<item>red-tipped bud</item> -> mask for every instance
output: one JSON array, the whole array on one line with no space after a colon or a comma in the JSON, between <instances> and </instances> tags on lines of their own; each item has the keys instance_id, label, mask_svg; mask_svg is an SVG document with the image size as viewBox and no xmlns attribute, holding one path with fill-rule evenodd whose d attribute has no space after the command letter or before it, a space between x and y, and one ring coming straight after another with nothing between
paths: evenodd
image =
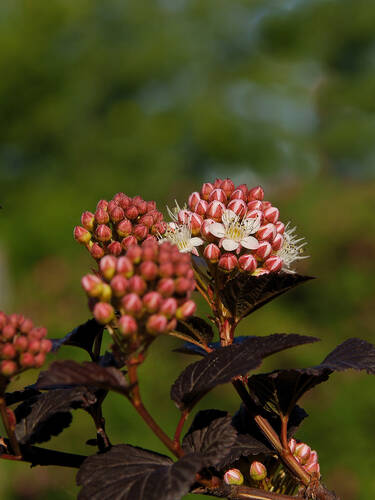
<instances>
[{"instance_id":1,"label":"red-tipped bud","mask_svg":"<svg viewBox=\"0 0 375 500\"><path fill-rule=\"evenodd\" d=\"M188 199L188 205L191 210L195 210L196 203L197 204L200 200L200 196L198 192L192 192Z\"/></svg>"},{"instance_id":2,"label":"red-tipped bud","mask_svg":"<svg viewBox=\"0 0 375 500\"><path fill-rule=\"evenodd\" d=\"M108 204L107 209L108 213L112 212L115 208L119 206L117 202L115 200L111 200Z\"/></svg>"},{"instance_id":3,"label":"red-tipped bud","mask_svg":"<svg viewBox=\"0 0 375 500\"><path fill-rule=\"evenodd\" d=\"M128 249L126 256L132 263L137 264L140 262L142 254L142 248L136 244Z\"/></svg>"},{"instance_id":4,"label":"red-tipped bud","mask_svg":"<svg viewBox=\"0 0 375 500\"><path fill-rule=\"evenodd\" d=\"M154 313L158 311L162 302L162 296L157 292L152 291L146 294L143 298L143 306L145 307L146 311L150 313Z\"/></svg>"},{"instance_id":5,"label":"red-tipped bud","mask_svg":"<svg viewBox=\"0 0 375 500\"><path fill-rule=\"evenodd\" d=\"M277 221L275 225L277 233L282 234L283 234L285 230L285 226L281 221Z\"/></svg>"},{"instance_id":6,"label":"red-tipped bud","mask_svg":"<svg viewBox=\"0 0 375 500\"><path fill-rule=\"evenodd\" d=\"M306 464L310 456L311 452L311 448L306 444L301 442L297 444L295 450L294 455L299 462L303 465Z\"/></svg>"},{"instance_id":7,"label":"red-tipped bud","mask_svg":"<svg viewBox=\"0 0 375 500\"><path fill-rule=\"evenodd\" d=\"M272 242L272 248L275 252L276 251L280 250L283 245L284 239L284 237L280 234L278 232Z\"/></svg>"},{"instance_id":8,"label":"red-tipped bud","mask_svg":"<svg viewBox=\"0 0 375 500\"><path fill-rule=\"evenodd\" d=\"M106 302L98 302L94 307L93 314L97 322L104 325L110 322L114 317L114 310L112 306L108 303Z\"/></svg>"},{"instance_id":9,"label":"red-tipped bud","mask_svg":"<svg viewBox=\"0 0 375 500\"><path fill-rule=\"evenodd\" d=\"M148 227L142 224L138 224L134 226L133 233L139 242L140 241L144 240L149 232L149 231Z\"/></svg>"},{"instance_id":10,"label":"red-tipped bud","mask_svg":"<svg viewBox=\"0 0 375 500\"><path fill-rule=\"evenodd\" d=\"M28 335L30 339L35 339L40 340L47 336L47 329L44 327L34 327L29 333L29 335Z\"/></svg>"},{"instance_id":11,"label":"red-tipped bud","mask_svg":"<svg viewBox=\"0 0 375 500\"><path fill-rule=\"evenodd\" d=\"M160 313L164 315L168 318L170 318L175 315L178 305L176 299L175 299L171 297L164 300L160 308Z\"/></svg>"},{"instance_id":12,"label":"red-tipped bud","mask_svg":"<svg viewBox=\"0 0 375 500\"><path fill-rule=\"evenodd\" d=\"M109 211L110 219L115 223L119 222L123 220L125 216L124 210L119 206L117 206L115 207Z\"/></svg>"},{"instance_id":13,"label":"red-tipped bud","mask_svg":"<svg viewBox=\"0 0 375 500\"><path fill-rule=\"evenodd\" d=\"M201 198L207 201L208 200L211 193L214 189L214 188L213 184L209 183L204 183L201 189Z\"/></svg>"},{"instance_id":14,"label":"red-tipped bud","mask_svg":"<svg viewBox=\"0 0 375 500\"><path fill-rule=\"evenodd\" d=\"M15 338L13 342L15 349L20 352L23 352L27 350L29 344L28 339L24 336L19 336Z\"/></svg>"},{"instance_id":15,"label":"red-tipped bud","mask_svg":"<svg viewBox=\"0 0 375 500\"><path fill-rule=\"evenodd\" d=\"M75 240L82 244L88 244L91 239L91 233L86 229L80 226L76 226L74 229L74 236Z\"/></svg>"},{"instance_id":16,"label":"red-tipped bud","mask_svg":"<svg viewBox=\"0 0 375 500\"><path fill-rule=\"evenodd\" d=\"M163 221L162 221L154 224L151 229L151 233L154 235L160 235L164 234L167 228L167 223Z\"/></svg>"},{"instance_id":17,"label":"red-tipped bud","mask_svg":"<svg viewBox=\"0 0 375 500\"><path fill-rule=\"evenodd\" d=\"M121 256L123 257L118 258L116 272L127 278L129 278L133 275L134 271L133 265L130 259L129 259L125 256Z\"/></svg>"},{"instance_id":18,"label":"red-tipped bud","mask_svg":"<svg viewBox=\"0 0 375 500\"><path fill-rule=\"evenodd\" d=\"M138 295L142 295L146 292L147 287L146 283L144 279L138 275L135 275L129 279L128 286L129 292L135 293Z\"/></svg>"},{"instance_id":19,"label":"red-tipped bud","mask_svg":"<svg viewBox=\"0 0 375 500\"><path fill-rule=\"evenodd\" d=\"M90 231L93 231L94 227L95 219L95 215L92 213L88 211L86 211L82 213L81 218L81 223L84 228Z\"/></svg>"},{"instance_id":20,"label":"red-tipped bud","mask_svg":"<svg viewBox=\"0 0 375 500\"><path fill-rule=\"evenodd\" d=\"M1 374L5 376L6 377L10 377L16 373L17 371L17 364L13 361L5 360L1 362L0 367Z\"/></svg>"},{"instance_id":21,"label":"red-tipped bud","mask_svg":"<svg viewBox=\"0 0 375 500\"><path fill-rule=\"evenodd\" d=\"M21 367L26 368L30 368L34 367L35 363L35 359L33 355L31 353L27 352L26 352L22 354L21 354L19 362L20 362Z\"/></svg>"},{"instance_id":22,"label":"red-tipped bud","mask_svg":"<svg viewBox=\"0 0 375 500\"><path fill-rule=\"evenodd\" d=\"M104 255L104 251L102 247L99 244L95 243L89 248L90 253L93 258L97 260L101 259Z\"/></svg>"},{"instance_id":23,"label":"red-tipped bud","mask_svg":"<svg viewBox=\"0 0 375 500\"><path fill-rule=\"evenodd\" d=\"M216 221L221 221L222 217L222 215L226 207L225 206L222 202L218 201L214 201L210 202L207 208L206 216L215 220Z\"/></svg>"},{"instance_id":24,"label":"red-tipped bud","mask_svg":"<svg viewBox=\"0 0 375 500\"><path fill-rule=\"evenodd\" d=\"M165 333L167 330L167 323L168 323L167 319L164 315L160 314L152 314L148 319L146 324L146 328L148 332L152 335L157 335Z\"/></svg>"},{"instance_id":25,"label":"red-tipped bud","mask_svg":"<svg viewBox=\"0 0 375 500\"><path fill-rule=\"evenodd\" d=\"M268 241L272 241L274 238L276 234L276 227L271 223L269 223L264 225L259 229L257 233L257 237L261 240Z\"/></svg>"},{"instance_id":26,"label":"red-tipped bud","mask_svg":"<svg viewBox=\"0 0 375 500\"><path fill-rule=\"evenodd\" d=\"M177 217L180 224L187 224L189 223L192 212L186 209L179 210Z\"/></svg>"},{"instance_id":27,"label":"red-tipped bud","mask_svg":"<svg viewBox=\"0 0 375 500\"><path fill-rule=\"evenodd\" d=\"M131 316L127 315L122 315L119 320L118 325L120 333L125 336L131 335L137 333L138 329L138 325L136 320Z\"/></svg>"},{"instance_id":28,"label":"red-tipped bud","mask_svg":"<svg viewBox=\"0 0 375 500\"><path fill-rule=\"evenodd\" d=\"M220 255L220 250L218 246L212 243L206 246L203 254L206 259L211 262L214 263L218 262Z\"/></svg>"},{"instance_id":29,"label":"red-tipped bud","mask_svg":"<svg viewBox=\"0 0 375 500\"><path fill-rule=\"evenodd\" d=\"M108 201L107 201L103 199L101 200L99 200L96 207L97 210L101 209L106 210L108 209Z\"/></svg>"},{"instance_id":30,"label":"red-tipped bud","mask_svg":"<svg viewBox=\"0 0 375 500\"><path fill-rule=\"evenodd\" d=\"M264 211L269 208L273 206L272 205L271 202L267 201L263 201L262 204L262 210Z\"/></svg>"},{"instance_id":31,"label":"red-tipped bud","mask_svg":"<svg viewBox=\"0 0 375 500\"><path fill-rule=\"evenodd\" d=\"M154 262L150 261L145 261L140 264L139 270L143 278L147 281L151 281L155 279L157 277L158 273L158 267Z\"/></svg>"},{"instance_id":32,"label":"red-tipped bud","mask_svg":"<svg viewBox=\"0 0 375 500\"><path fill-rule=\"evenodd\" d=\"M38 354L34 357L34 366L35 368L39 368L42 367L45 361L45 353L42 352Z\"/></svg>"},{"instance_id":33,"label":"red-tipped bud","mask_svg":"<svg viewBox=\"0 0 375 500\"><path fill-rule=\"evenodd\" d=\"M246 196L243 190L236 188L232 193L230 197L231 200L241 200L246 201Z\"/></svg>"},{"instance_id":34,"label":"red-tipped bud","mask_svg":"<svg viewBox=\"0 0 375 500\"><path fill-rule=\"evenodd\" d=\"M154 201L148 201L147 204L147 212L148 212L152 211L156 209L156 202Z\"/></svg>"},{"instance_id":35,"label":"red-tipped bud","mask_svg":"<svg viewBox=\"0 0 375 500\"><path fill-rule=\"evenodd\" d=\"M264 197L264 192L261 186L257 186L257 187L250 189L248 193L248 201L259 200L261 200L262 201Z\"/></svg>"},{"instance_id":36,"label":"red-tipped bud","mask_svg":"<svg viewBox=\"0 0 375 500\"><path fill-rule=\"evenodd\" d=\"M48 339L42 339L40 342L40 351L43 353L47 353L51 351L52 347L52 342Z\"/></svg>"},{"instance_id":37,"label":"red-tipped bud","mask_svg":"<svg viewBox=\"0 0 375 500\"><path fill-rule=\"evenodd\" d=\"M111 280L115 273L116 269L117 261L116 257L115 257L111 255L105 255L100 261L99 267L102 274L107 281Z\"/></svg>"},{"instance_id":38,"label":"red-tipped bud","mask_svg":"<svg viewBox=\"0 0 375 500\"><path fill-rule=\"evenodd\" d=\"M121 299L121 303L125 313L130 314L136 316L142 311L142 302L139 296L135 293L131 293L126 295Z\"/></svg>"},{"instance_id":39,"label":"red-tipped bud","mask_svg":"<svg viewBox=\"0 0 375 500\"><path fill-rule=\"evenodd\" d=\"M15 313L9 315L8 319L9 323L18 328L19 326L23 321L25 319L23 315Z\"/></svg>"},{"instance_id":40,"label":"red-tipped bud","mask_svg":"<svg viewBox=\"0 0 375 500\"><path fill-rule=\"evenodd\" d=\"M124 276L120 275L117 275L112 278L110 284L114 297L120 298L124 296L128 289L128 281Z\"/></svg>"},{"instance_id":41,"label":"red-tipped bud","mask_svg":"<svg viewBox=\"0 0 375 500\"><path fill-rule=\"evenodd\" d=\"M123 219L116 227L117 234L121 237L123 238L131 234L132 230L132 223L127 219Z\"/></svg>"},{"instance_id":42,"label":"red-tipped bud","mask_svg":"<svg viewBox=\"0 0 375 500\"><path fill-rule=\"evenodd\" d=\"M293 455L294 453L296 448L296 444L297 444L295 439L293 438L292 438L288 441L288 445L290 450Z\"/></svg>"},{"instance_id":43,"label":"red-tipped bud","mask_svg":"<svg viewBox=\"0 0 375 500\"><path fill-rule=\"evenodd\" d=\"M270 271L271 272L277 272L281 270L282 268L283 261L280 257L275 255L268 258L264 263L264 267Z\"/></svg>"},{"instance_id":44,"label":"red-tipped bud","mask_svg":"<svg viewBox=\"0 0 375 500\"><path fill-rule=\"evenodd\" d=\"M243 475L240 471L240 470L232 468L225 472L223 479L226 484L231 485L242 485L244 481Z\"/></svg>"},{"instance_id":45,"label":"red-tipped bud","mask_svg":"<svg viewBox=\"0 0 375 500\"><path fill-rule=\"evenodd\" d=\"M218 188L212 191L209 197L209 202L217 201L222 203L226 203L227 197L225 193L222 189Z\"/></svg>"},{"instance_id":46,"label":"red-tipped bud","mask_svg":"<svg viewBox=\"0 0 375 500\"><path fill-rule=\"evenodd\" d=\"M254 200L252 201L247 203L247 207L249 211L256 210L261 211L262 207L262 202L258 200Z\"/></svg>"},{"instance_id":47,"label":"red-tipped bud","mask_svg":"<svg viewBox=\"0 0 375 500\"><path fill-rule=\"evenodd\" d=\"M227 197L228 198L230 197L235 188L235 186L232 180L228 178L223 180L220 186L222 190L223 190Z\"/></svg>"},{"instance_id":48,"label":"red-tipped bud","mask_svg":"<svg viewBox=\"0 0 375 500\"><path fill-rule=\"evenodd\" d=\"M130 235L126 237L121 241L121 243L122 247L126 250L127 250L132 246L136 245L138 242L134 235Z\"/></svg>"},{"instance_id":49,"label":"red-tipped bud","mask_svg":"<svg viewBox=\"0 0 375 500\"><path fill-rule=\"evenodd\" d=\"M319 463L311 463L313 464L306 465L303 467L309 474L313 475L313 474L318 476L319 479L320 475L320 467Z\"/></svg>"},{"instance_id":50,"label":"red-tipped bud","mask_svg":"<svg viewBox=\"0 0 375 500\"><path fill-rule=\"evenodd\" d=\"M107 224L109 221L109 216L108 211L102 208L98 208L95 213L95 220L97 224Z\"/></svg>"},{"instance_id":51,"label":"red-tipped bud","mask_svg":"<svg viewBox=\"0 0 375 500\"><path fill-rule=\"evenodd\" d=\"M238 264L240 269L244 271L246 271L250 273L254 272L257 267L257 261L253 254L245 254L241 256L240 256L238 260Z\"/></svg>"},{"instance_id":52,"label":"red-tipped bud","mask_svg":"<svg viewBox=\"0 0 375 500\"><path fill-rule=\"evenodd\" d=\"M113 199L121 208L126 209L130 204L130 198L126 195L123 193L117 193L114 197Z\"/></svg>"},{"instance_id":53,"label":"red-tipped bud","mask_svg":"<svg viewBox=\"0 0 375 500\"><path fill-rule=\"evenodd\" d=\"M213 185L214 185L214 188L220 188L221 184L223 181L224 180L220 178L216 178Z\"/></svg>"},{"instance_id":54,"label":"red-tipped bud","mask_svg":"<svg viewBox=\"0 0 375 500\"><path fill-rule=\"evenodd\" d=\"M40 351L41 343L39 340L34 339L32 340L31 340L29 344L28 351L32 353L32 354L36 354Z\"/></svg>"},{"instance_id":55,"label":"red-tipped bud","mask_svg":"<svg viewBox=\"0 0 375 500\"><path fill-rule=\"evenodd\" d=\"M122 248L121 244L117 241L112 241L107 247L107 251L112 255L116 257L120 256L122 252Z\"/></svg>"},{"instance_id":56,"label":"red-tipped bud","mask_svg":"<svg viewBox=\"0 0 375 500\"><path fill-rule=\"evenodd\" d=\"M191 288L191 280L185 277L178 277L175 281L174 286L175 284L175 292L179 295L185 295Z\"/></svg>"},{"instance_id":57,"label":"red-tipped bud","mask_svg":"<svg viewBox=\"0 0 375 500\"><path fill-rule=\"evenodd\" d=\"M131 220L135 220L138 216L139 215L139 211L137 207L133 205L131 205L125 210L125 214L127 218Z\"/></svg>"},{"instance_id":58,"label":"red-tipped bud","mask_svg":"<svg viewBox=\"0 0 375 500\"><path fill-rule=\"evenodd\" d=\"M8 324L4 326L2 331L2 335L5 340L11 340L14 336L16 333L16 328L14 325Z\"/></svg>"},{"instance_id":59,"label":"red-tipped bud","mask_svg":"<svg viewBox=\"0 0 375 500\"><path fill-rule=\"evenodd\" d=\"M212 224L216 222L212 219L205 219L201 227L201 236L207 240L208 241L213 241L216 239L215 238L209 230L209 229L211 225Z\"/></svg>"},{"instance_id":60,"label":"red-tipped bud","mask_svg":"<svg viewBox=\"0 0 375 500\"><path fill-rule=\"evenodd\" d=\"M174 267L172 263L170 262L166 262L162 264L161 264L159 268L159 273L162 278L169 278L173 276L174 272Z\"/></svg>"},{"instance_id":61,"label":"red-tipped bud","mask_svg":"<svg viewBox=\"0 0 375 500\"><path fill-rule=\"evenodd\" d=\"M154 218L151 216L153 215L145 214L147 215L143 215L139 220L139 224L141 224L147 227L147 228L151 228L152 227L154 223Z\"/></svg>"},{"instance_id":62,"label":"red-tipped bud","mask_svg":"<svg viewBox=\"0 0 375 500\"><path fill-rule=\"evenodd\" d=\"M247 212L246 216L246 220L247 218L258 219L261 223L263 220L263 212L259 210L250 210L252 211Z\"/></svg>"},{"instance_id":63,"label":"red-tipped bud","mask_svg":"<svg viewBox=\"0 0 375 500\"><path fill-rule=\"evenodd\" d=\"M204 200L199 200L197 204L195 206L194 212L198 214L203 217L206 213L208 206L208 202Z\"/></svg>"},{"instance_id":64,"label":"red-tipped bud","mask_svg":"<svg viewBox=\"0 0 375 500\"><path fill-rule=\"evenodd\" d=\"M224 270L229 272L233 270L238 267L238 262L237 258L234 254L230 253L224 253L220 258L218 264L219 267Z\"/></svg>"},{"instance_id":65,"label":"red-tipped bud","mask_svg":"<svg viewBox=\"0 0 375 500\"><path fill-rule=\"evenodd\" d=\"M188 300L181 306L177 309L176 314L177 319L183 320L191 316L195 313L196 309L196 305L194 301L190 300Z\"/></svg>"},{"instance_id":66,"label":"red-tipped bud","mask_svg":"<svg viewBox=\"0 0 375 500\"><path fill-rule=\"evenodd\" d=\"M318 455L316 451L314 450L312 450L308 459L305 465L307 466L318 463Z\"/></svg>"},{"instance_id":67,"label":"red-tipped bud","mask_svg":"<svg viewBox=\"0 0 375 500\"><path fill-rule=\"evenodd\" d=\"M265 209L264 212L264 216L267 221L274 224L278 221L279 215L279 210L275 207L271 206L271 207Z\"/></svg>"},{"instance_id":68,"label":"red-tipped bud","mask_svg":"<svg viewBox=\"0 0 375 500\"><path fill-rule=\"evenodd\" d=\"M112 232L109 226L108 226L104 224L100 224L96 229L95 234L96 237L99 241L104 242L109 241L112 237Z\"/></svg>"},{"instance_id":69,"label":"red-tipped bud","mask_svg":"<svg viewBox=\"0 0 375 500\"><path fill-rule=\"evenodd\" d=\"M93 297L97 297L101 294L102 290L103 284L102 280L97 276L92 274L91 274L84 276L81 280L82 287L83 287L88 296Z\"/></svg>"},{"instance_id":70,"label":"red-tipped bud","mask_svg":"<svg viewBox=\"0 0 375 500\"><path fill-rule=\"evenodd\" d=\"M165 298L170 297L175 291L175 287L174 280L170 278L162 278L158 283L157 287L157 291Z\"/></svg>"},{"instance_id":71,"label":"red-tipped bud","mask_svg":"<svg viewBox=\"0 0 375 500\"><path fill-rule=\"evenodd\" d=\"M267 470L265 466L260 462L256 461L253 461L250 467L250 477L255 481L260 481L264 480L267 476Z\"/></svg>"},{"instance_id":72,"label":"red-tipped bud","mask_svg":"<svg viewBox=\"0 0 375 500\"><path fill-rule=\"evenodd\" d=\"M203 218L198 214L196 213L192 213L190 218L189 222L191 229L192 235L195 236L199 234L200 233L200 229L203 222Z\"/></svg>"},{"instance_id":73,"label":"red-tipped bud","mask_svg":"<svg viewBox=\"0 0 375 500\"><path fill-rule=\"evenodd\" d=\"M157 259L158 255L159 247L157 243L149 242L148 243L144 243L142 246L142 260L145 261L154 261Z\"/></svg>"},{"instance_id":74,"label":"red-tipped bud","mask_svg":"<svg viewBox=\"0 0 375 500\"><path fill-rule=\"evenodd\" d=\"M7 343L8 344L4 344L1 348L1 357L4 359L11 359L15 358L16 354L16 350L13 344Z\"/></svg>"},{"instance_id":75,"label":"red-tipped bud","mask_svg":"<svg viewBox=\"0 0 375 500\"><path fill-rule=\"evenodd\" d=\"M246 184L242 184L237 187L237 189L238 189L242 190L246 198L247 198L248 193L248 189Z\"/></svg>"},{"instance_id":76,"label":"red-tipped bud","mask_svg":"<svg viewBox=\"0 0 375 500\"><path fill-rule=\"evenodd\" d=\"M235 199L230 201L227 207L227 209L231 210L237 215L241 217L244 216L247 210L247 205L243 200L239 199Z\"/></svg>"}]
</instances>

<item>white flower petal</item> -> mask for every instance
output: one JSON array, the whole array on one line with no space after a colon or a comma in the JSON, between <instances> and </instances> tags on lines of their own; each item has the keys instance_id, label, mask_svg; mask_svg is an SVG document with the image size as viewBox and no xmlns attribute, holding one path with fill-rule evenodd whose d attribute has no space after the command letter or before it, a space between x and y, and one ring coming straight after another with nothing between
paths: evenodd
<instances>
[{"instance_id":1,"label":"white flower petal","mask_svg":"<svg viewBox=\"0 0 375 500\"><path fill-rule=\"evenodd\" d=\"M241 241L241 245L246 248L249 249L257 249L259 245L259 244L258 240L254 237L250 236L247 237L242 239Z\"/></svg>"},{"instance_id":2,"label":"white flower petal","mask_svg":"<svg viewBox=\"0 0 375 500\"><path fill-rule=\"evenodd\" d=\"M222 238L225 234L225 228L223 224L215 222L208 227L208 231L215 236L219 238Z\"/></svg>"},{"instance_id":3,"label":"white flower petal","mask_svg":"<svg viewBox=\"0 0 375 500\"><path fill-rule=\"evenodd\" d=\"M190 239L190 241L191 245L195 247L195 246L199 246L203 244L204 242L201 238L197 237L194 237Z\"/></svg>"},{"instance_id":4,"label":"white flower petal","mask_svg":"<svg viewBox=\"0 0 375 500\"><path fill-rule=\"evenodd\" d=\"M228 239L226 238L222 240L222 247L227 251L231 251L235 250L239 247L239 243L231 239Z\"/></svg>"},{"instance_id":5,"label":"white flower petal","mask_svg":"<svg viewBox=\"0 0 375 500\"><path fill-rule=\"evenodd\" d=\"M238 217L235 212L229 209L225 209L222 215L222 221L226 227L232 220L238 219Z\"/></svg>"}]
</instances>

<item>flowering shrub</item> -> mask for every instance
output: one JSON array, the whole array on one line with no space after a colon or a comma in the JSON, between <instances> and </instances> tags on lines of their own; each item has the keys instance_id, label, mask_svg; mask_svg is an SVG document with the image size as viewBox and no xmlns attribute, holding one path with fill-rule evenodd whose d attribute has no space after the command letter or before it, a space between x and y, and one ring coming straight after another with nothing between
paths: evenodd
<instances>
[{"instance_id":1,"label":"flowering shrub","mask_svg":"<svg viewBox=\"0 0 375 500\"><path fill-rule=\"evenodd\" d=\"M317 452L293 436L307 415L298 403L306 392L328 379L333 372L347 369L362 370L375 375L375 346L357 338L348 339L329 353L321 363L311 367L252 374L265 358L283 350L315 342L317 338L293 334L236 337L236 328L243 319L278 296L311 279L296 272L291 265L303 258L304 241L295 235L295 229L279 220L279 210L266 200L261 187L235 186L230 179L218 180L189 195L187 206L169 212L172 220L166 223L153 202L119 193L109 202L101 199L95 213L83 212L80 226L74 229L75 239L87 247L98 267L81 279L92 317L61 339L45 340L46 329L33 327L31 321L21 316L0 314L1 395L0 411L8 437L3 440L1 458L26 461L34 465L58 465L78 468L77 482L81 487L78 499L175 500L190 492L231 499L286 500L295 498L331 500L338 498L324 486ZM172 385L170 395L180 412L173 438L163 430L143 404L138 369L147 359L148 350L159 335L175 336L185 342L177 350L199 358L184 369ZM112 445L105 427L101 405L110 390L126 398L175 459L127 444ZM82 408L92 417L98 453L88 457L35 446L62 432L70 423L72 410ZM62 349L66 344L84 349L91 360L79 364L72 360L56 361L40 374L36 383L22 391L4 392L12 377L28 367L41 367L47 352ZM239 397L239 410L233 415L222 409L197 411L184 437L183 430L198 401L220 384L231 384ZM206 300L210 310L207 320L195 315L194 290ZM102 352L103 334L109 334L112 341L109 352Z\"/></svg>"}]
</instances>

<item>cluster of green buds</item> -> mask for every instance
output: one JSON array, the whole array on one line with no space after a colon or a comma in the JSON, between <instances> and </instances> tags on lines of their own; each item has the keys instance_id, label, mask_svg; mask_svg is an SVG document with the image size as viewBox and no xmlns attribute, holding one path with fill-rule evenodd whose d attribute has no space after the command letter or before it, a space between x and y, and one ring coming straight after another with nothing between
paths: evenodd
<instances>
[{"instance_id":1,"label":"cluster of green buds","mask_svg":"<svg viewBox=\"0 0 375 500\"><path fill-rule=\"evenodd\" d=\"M267 470L264 464L258 461L253 461L250 466L249 471L249 476L250 480L256 483L265 480L267 476ZM226 484L231 485L242 485L244 482L244 477L241 471L235 468L231 468L224 473L223 479Z\"/></svg>"},{"instance_id":2,"label":"cluster of green buds","mask_svg":"<svg viewBox=\"0 0 375 500\"><path fill-rule=\"evenodd\" d=\"M163 219L162 213L157 210L155 201L145 201L140 196L130 197L122 193L117 193L109 202L103 199L98 202L95 213L87 211L83 212L81 218L81 226L74 227L74 238L80 243L86 246L92 257L98 260L107 254L119 256L125 253L128 248L147 239L154 239L165 232L167 226Z\"/></svg>"},{"instance_id":3,"label":"cluster of green buds","mask_svg":"<svg viewBox=\"0 0 375 500\"><path fill-rule=\"evenodd\" d=\"M176 246L166 242L161 244L148 238L141 244L131 246L123 256L117 257L110 255L104 256L99 263L99 272L95 274L88 274L82 278L82 285L89 298L89 304L94 316L98 322L109 327L117 332L117 339L121 344L126 343L134 349L141 345L151 337L167 333L175 329L178 319L185 319L194 314L196 307L195 302L189 299L195 287L194 274L191 265L190 255L181 253Z\"/></svg>"},{"instance_id":4,"label":"cluster of green buds","mask_svg":"<svg viewBox=\"0 0 375 500\"><path fill-rule=\"evenodd\" d=\"M0 371L1 375L9 379L16 374L28 368L39 368L44 364L47 353L51 350L52 346L51 341L45 338L47 334L47 329L43 327L34 327L32 320L20 314L15 314L7 315L0 310Z\"/></svg>"}]
</instances>

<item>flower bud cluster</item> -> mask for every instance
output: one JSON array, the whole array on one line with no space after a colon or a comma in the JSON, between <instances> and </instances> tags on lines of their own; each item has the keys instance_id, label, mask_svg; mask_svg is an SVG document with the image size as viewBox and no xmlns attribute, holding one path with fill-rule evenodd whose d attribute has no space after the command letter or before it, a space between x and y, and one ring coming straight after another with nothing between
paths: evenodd
<instances>
[{"instance_id":1,"label":"flower bud cluster","mask_svg":"<svg viewBox=\"0 0 375 500\"><path fill-rule=\"evenodd\" d=\"M52 348L52 344L50 340L46 339L47 331L45 327L34 327L32 320L20 314L12 314L8 316L4 312L0 311L0 373L5 377L10 378L17 373L27 368L40 368L44 363L46 355Z\"/></svg>"},{"instance_id":2,"label":"flower bud cluster","mask_svg":"<svg viewBox=\"0 0 375 500\"><path fill-rule=\"evenodd\" d=\"M287 270L292 262L298 259L304 245L293 233L295 229L288 229L279 218L279 209L264 199L264 190L259 186L249 189L245 184L237 186L229 179L218 179L213 183L204 183L199 192L193 192L188 199L188 207L181 209L178 205L174 212L170 211L173 220L164 234L164 238L169 239L179 246L180 251L189 251L196 254L200 253L209 262L228 272L238 269L254 275L258 275Z\"/></svg>"},{"instance_id":3,"label":"flower bud cluster","mask_svg":"<svg viewBox=\"0 0 375 500\"><path fill-rule=\"evenodd\" d=\"M116 256L123 255L130 246L142 242L147 239L152 239L156 241L156 237L164 233L167 226L163 219L163 214L156 209L156 203L152 201L145 201L140 196L130 197L122 193L117 193L111 201L100 200L97 205L95 213L87 211L83 212L81 218L81 226L74 227L74 238L80 243L86 246L92 256L97 260L108 254Z\"/></svg>"},{"instance_id":4,"label":"flower bud cluster","mask_svg":"<svg viewBox=\"0 0 375 500\"><path fill-rule=\"evenodd\" d=\"M146 337L167 333L175 328L178 319L185 319L195 313L196 304L189 298L195 286L194 275L191 265L190 255L181 253L176 246L168 242L160 244L156 241L148 239L141 244L131 246L123 256L106 255L99 261L99 273L86 275L82 279L82 285L89 298L89 303L95 317L98 322L105 325L110 323L112 328L117 329L119 339L136 343Z\"/></svg>"},{"instance_id":5,"label":"flower bud cluster","mask_svg":"<svg viewBox=\"0 0 375 500\"><path fill-rule=\"evenodd\" d=\"M295 439L291 438L288 443L290 450L294 457L309 474L314 474L320 477L320 466L318 460L318 456L316 451L311 449L308 445L302 442L297 443Z\"/></svg>"}]
</instances>

